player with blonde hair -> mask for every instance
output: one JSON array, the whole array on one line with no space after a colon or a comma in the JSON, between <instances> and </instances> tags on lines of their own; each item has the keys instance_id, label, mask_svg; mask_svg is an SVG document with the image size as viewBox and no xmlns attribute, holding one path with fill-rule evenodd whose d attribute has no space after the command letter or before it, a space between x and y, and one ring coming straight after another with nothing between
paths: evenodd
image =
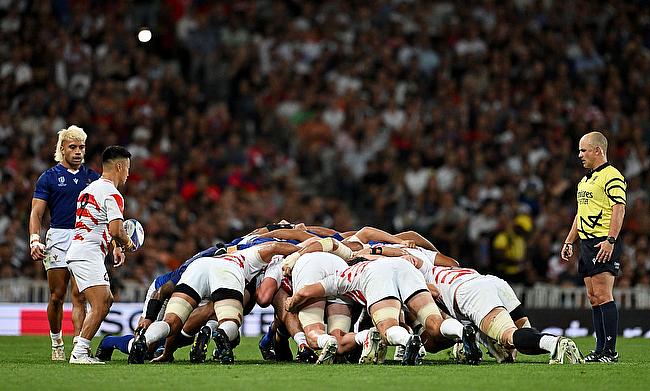
<instances>
[{"instance_id":1,"label":"player with blonde hair","mask_svg":"<svg viewBox=\"0 0 650 391\"><path fill-rule=\"evenodd\" d=\"M96 172L84 166L86 134L81 128L74 125L59 131L54 157L57 164L43 173L36 182L29 223L30 240L29 241L31 257L36 261L42 261L46 270L50 294L47 310L52 346L52 360L57 361L65 360L64 345L61 331L63 315L63 302L70 278L70 274L65 261L66 254L71 243L75 219L76 203L79 193L89 184L100 177ZM85 316L85 300L82 294L72 294L73 309L72 316L75 336L79 335ZM49 208L51 219L45 242L42 242L40 233L45 212Z\"/></svg>"}]
</instances>

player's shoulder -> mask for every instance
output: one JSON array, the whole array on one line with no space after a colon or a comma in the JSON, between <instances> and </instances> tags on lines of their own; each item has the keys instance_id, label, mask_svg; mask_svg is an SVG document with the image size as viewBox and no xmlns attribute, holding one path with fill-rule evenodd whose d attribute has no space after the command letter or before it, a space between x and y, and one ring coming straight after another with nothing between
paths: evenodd
<instances>
[{"instance_id":1,"label":"player's shoulder","mask_svg":"<svg viewBox=\"0 0 650 391\"><path fill-rule=\"evenodd\" d=\"M602 171L603 174L607 180L618 179L623 180L624 182L625 179L623 175L617 168L610 164L609 163Z\"/></svg>"},{"instance_id":2,"label":"player's shoulder","mask_svg":"<svg viewBox=\"0 0 650 391\"><path fill-rule=\"evenodd\" d=\"M80 168L80 169L86 176L94 181L100 178L101 176L100 174L91 168L87 166L82 164Z\"/></svg>"},{"instance_id":3,"label":"player's shoulder","mask_svg":"<svg viewBox=\"0 0 650 391\"><path fill-rule=\"evenodd\" d=\"M44 171L43 172L39 178L39 179L43 178L44 179L55 178L59 176L62 172L63 167L61 164L57 164L53 166Z\"/></svg>"}]
</instances>

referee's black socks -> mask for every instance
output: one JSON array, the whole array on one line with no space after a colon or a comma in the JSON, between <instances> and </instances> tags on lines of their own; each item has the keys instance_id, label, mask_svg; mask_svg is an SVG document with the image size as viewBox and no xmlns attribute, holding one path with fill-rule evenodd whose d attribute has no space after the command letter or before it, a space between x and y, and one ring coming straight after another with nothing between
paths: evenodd
<instances>
[{"instance_id":1,"label":"referee's black socks","mask_svg":"<svg viewBox=\"0 0 650 391\"><path fill-rule=\"evenodd\" d=\"M618 325L618 310L615 301L611 301L599 306L601 312L604 341L603 350L611 352L616 352L616 341Z\"/></svg>"},{"instance_id":2,"label":"referee's black socks","mask_svg":"<svg viewBox=\"0 0 650 391\"><path fill-rule=\"evenodd\" d=\"M605 341L605 334L603 322L603 318L601 310L601 306L597 305L598 306L592 306L592 314L593 324L596 336L596 345L595 352L600 354L603 350Z\"/></svg>"}]
</instances>

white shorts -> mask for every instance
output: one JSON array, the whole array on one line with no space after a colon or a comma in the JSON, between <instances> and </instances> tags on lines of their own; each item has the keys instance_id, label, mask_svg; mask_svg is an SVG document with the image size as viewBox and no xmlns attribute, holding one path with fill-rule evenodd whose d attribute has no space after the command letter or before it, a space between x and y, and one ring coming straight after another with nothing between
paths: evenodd
<instances>
[{"instance_id":1,"label":"white shorts","mask_svg":"<svg viewBox=\"0 0 650 391\"><path fill-rule=\"evenodd\" d=\"M478 326L488 313L497 307L503 307L509 312L515 309L521 303L510 286L503 280L497 277L490 275L485 275L470 280L460 285L456 291L455 298L457 307L462 314L456 314L469 319Z\"/></svg>"},{"instance_id":2,"label":"white shorts","mask_svg":"<svg viewBox=\"0 0 650 391\"><path fill-rule=\"evenodd\" d=\"M305 254L298 259L292 271L292 284L294 292L298 291L306 285L312 284L334 273L337 266L343 271L347 266L343 260L334 255L322 253L314 253L312 254ZM334 262L341 261L339 265L326 265L320 262L323 258L327 259L329 257L335 257L336 261ZM336 297L327 297L327 303L348 304L352 304ZM329 266L331 266L331 273L328 273Z\"/></svg>"},{"instance_id":3,"label":"white shorts","mask_svg":"<svg viewBox=\"0 0 650 391\"><path fill-rule=\"evenodd\" d=\"M43 260L43 264L46 271L51 269L60 268L67 268L66 255L71 243L74 230L70 229L51 228L46 232L45 251L45 256Z\"/></svg>"},{"instance_id":4,"label":"white shorts","mask_svg":"<svg viewBox=\"0 0 650 391\"><path fill-rule=\"evenodd\" d=\"M364 292L366 299L368 308L373 304L385 298L395 298L400 300L403 304L414 295L417 291L427 291L426 283L422 274L416 269L410 265L405 265L404 267L394 268L383 268L373 271L372 277L369 281Z\"/></svg>"},{"instance_id":5,"label":"white shorts","mask_svg":"<svg viewBox=\"0 0 650 391\"><path fill-rule=\"evenodd\" d=\"M199 295L201 299L210 299L211 294L218 289L225 288L239 291L243 294L245 285L244 270L240 265L226 258L204 257L196 260L190 264L182 275L177 285L184 284L192 288Z\"/></svg>"}]
</instances>

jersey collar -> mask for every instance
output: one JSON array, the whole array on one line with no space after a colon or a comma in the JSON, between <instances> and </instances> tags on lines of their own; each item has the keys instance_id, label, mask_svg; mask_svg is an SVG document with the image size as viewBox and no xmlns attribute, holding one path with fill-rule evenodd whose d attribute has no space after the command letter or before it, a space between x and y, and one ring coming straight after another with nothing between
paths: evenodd
<instances>
[{"instance_id":1,"label":"jersey collar","mask_svg":"<svg viewBox=\"0 0 650 391\"><path fill-rule=\"evenodd\" d=\"M592 170L589 170L586 176L587 176L587 179L590 179L593 174L602 170L611 164L608 162L606 162L604 163L598 167Z\"/></svg>"}]
</instances>

